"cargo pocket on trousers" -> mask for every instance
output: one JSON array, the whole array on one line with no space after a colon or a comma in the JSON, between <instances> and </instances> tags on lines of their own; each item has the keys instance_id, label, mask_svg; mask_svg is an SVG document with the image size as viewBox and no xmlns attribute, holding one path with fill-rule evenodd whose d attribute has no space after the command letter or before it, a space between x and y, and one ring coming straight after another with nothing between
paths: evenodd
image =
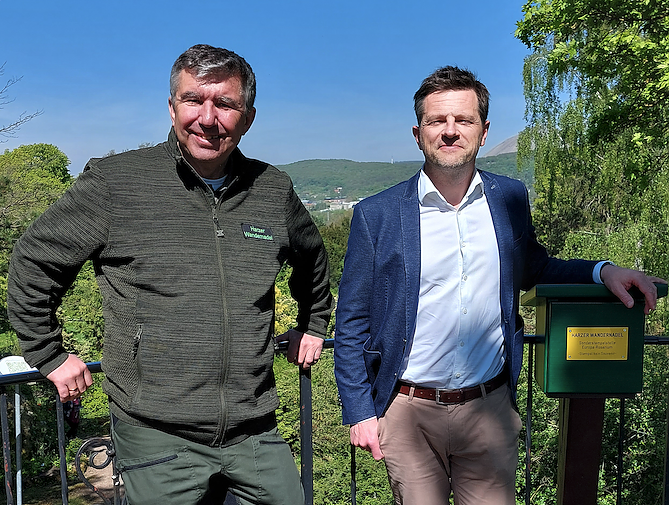
<instances>
[{"instance_id":1,"label":"cargo pocket on trousers","mask_svg":"<svg viewBox=\"0 0 669 505\"><path fill-rule=\"evenodd\" d=\"M177 503L176 499L182 503L196 503L204 494L205 490L200 482L197 482L195 472L186 448L160 452L137 458L118 459L117 466L122 477L129 503L147 505L151 504L160 505L166 503Z\"/></svg>"}]
</instances>

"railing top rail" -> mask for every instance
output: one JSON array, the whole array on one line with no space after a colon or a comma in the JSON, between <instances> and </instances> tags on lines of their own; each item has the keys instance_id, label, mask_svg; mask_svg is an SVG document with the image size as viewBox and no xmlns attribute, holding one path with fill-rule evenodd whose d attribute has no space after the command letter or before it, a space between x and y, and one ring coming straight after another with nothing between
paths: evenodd
<instances>
[{"instance_id":1,"label":"railing top rail","mask_svg":"<svg viewBox=\"0 0 669 505\"><path fill-rule=\"evenodd\" d=\"M30 371L0 375L0 387L6 386L47 380L40 372L34 370ZM659 336L645 335L644 342L645 345L669 345L669 336ZM86 363L91 373L97 373L102 372L101 361ZM541 341L543 337L534 335L525 335L524 339L525 343L536 343ZM288 342L282 342L276 345L276 353L286 353L288 345ZM325 339L324 344L324 348L333 348L334 344L334 339Z\"/></svg>"}]
</instances>

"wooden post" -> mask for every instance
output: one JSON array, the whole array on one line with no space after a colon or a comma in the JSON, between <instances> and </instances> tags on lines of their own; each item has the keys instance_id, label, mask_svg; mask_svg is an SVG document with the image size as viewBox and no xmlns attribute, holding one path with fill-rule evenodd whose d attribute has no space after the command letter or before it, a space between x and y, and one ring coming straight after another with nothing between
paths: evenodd
<instances>
[{"instance_id":1,"label":"wooden post","mask_svg":"<svg viewBox=\"0 0 669 505\"><path fill-rule=\"evenodd\" d=\"M605 398L560 398L558 465L558 478L557 501L558 505L597 505L597 500L599 469L601 456L604 408Z\"/></svg>"}]
</instances>

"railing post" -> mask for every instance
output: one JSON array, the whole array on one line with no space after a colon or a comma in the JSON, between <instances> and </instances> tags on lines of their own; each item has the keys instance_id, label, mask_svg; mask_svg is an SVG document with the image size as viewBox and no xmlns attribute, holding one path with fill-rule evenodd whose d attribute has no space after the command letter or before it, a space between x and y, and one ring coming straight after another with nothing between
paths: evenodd
<instances>
[{"instance_id":1,"label":"railing post","mask_svg":"<svg viewBox=\"0 0 669 505\"><path fill-rule=\"evenodd\" d=\"M60 461L61 496L63 505L68 505L68 489L66 460L65 449L65 439L64 422L63 405L57 392L55 397L56 405L57 427L58 443Z\"/></svg>"},{"instance_id":2,"label":"railing post","mask_svg":"<svg viewBox=\"0 0 669 505\"><path fill-rule=\"evenodd\" d=\"M357 501L356 494L356 447L352 443L350 446L351 450L350 465L351 481L350 485L351 497L351 505L356 505Z\"/></svg>"},{"instance_id":3,"label":"railing post","mask_svg":"<svg viewBox=\"0 0 669 505\"><path fill-rule=\"evenodd\" d=\"M7 396L4 385L0 389L0 420L2 436L5 483L5 488L7 505L14 505L14 499L12 489L12 474L11 451L11 442L9 432Z\"/></svg>"},{"instance_id":4,"label":"railing post","mask_svg":"<svg viewBox=\"0 0 669 505\"><path fill-rule=\"evenodd\" d=\"M533 369L534 359L533 357L534 343L530 341L528 351L528 371L527 384L528 388L527 393L526 420L526 432L525 443L526 447L525 490L525 504L530 505L531 489L531 473L530 469L531 459L531 444L532 416L533 384Z\"/></svg>"},{"instance_id":5,"label":"railing post","mask_svg":"<svg viewBox=\"0 0 669 505\"><path fill-rule=\"evenodd\" d=\"M619 435L616 481L617 494L616 499L616 505L622 505L622 489L623 467L623 454L624 448L625 426L625 398L620 398L619 423Z\"/></svg>"},{"instance_id":6,"label":"railing post","mask_svg":"<svg viewBox=\"0 0 669 505\"><path fill-rule=\"evenodd\" d=\"M14 399L15 419L15 446L16 468L16 487L17 505L23 505L22 496L22 438L21 415L21 402L20 385L16 384L15 387Z\"/></svg>"},{"instance_id":7,"label":"railing post","mask_svg":"<svg viewBox=\"0 0 669 505\"><path fill-rule=\"evenodd\" d=\"M302 483L305 495L305 505L313 505L313 455L312 438L312 403L311 368L304 369L300 366L300 422L301 464L301 475Z\"/></svg>"},{"instance_id":8,"label":"railing post","mask_svg":"<svg viewBox=\"0 0 669 505\"><path fill-rule=\"evenodd\" d=\"M667 429L667 433L665 437L664 452L664 490L662 500L663 505L669 505L669 394L667 394L667 421L666 425Z\"/></svg>"}]
</instances>

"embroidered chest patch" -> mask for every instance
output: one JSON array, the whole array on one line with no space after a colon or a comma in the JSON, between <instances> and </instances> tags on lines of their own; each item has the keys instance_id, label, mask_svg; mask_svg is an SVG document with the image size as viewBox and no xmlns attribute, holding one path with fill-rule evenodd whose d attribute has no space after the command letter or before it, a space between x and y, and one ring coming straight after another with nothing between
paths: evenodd
<instances>
[{"instance_id":1,"label":"embroidered chest patch","mask_svg":"<svg viewBox=\"0 0 669 505\"><path fill-rule=\"evenodd\" d=\"M248 239L270 240L274 239L272 232L270 228L266 226L256 225L242 224L242 229L244 237Z\"/></svg>"}]
</instances>

